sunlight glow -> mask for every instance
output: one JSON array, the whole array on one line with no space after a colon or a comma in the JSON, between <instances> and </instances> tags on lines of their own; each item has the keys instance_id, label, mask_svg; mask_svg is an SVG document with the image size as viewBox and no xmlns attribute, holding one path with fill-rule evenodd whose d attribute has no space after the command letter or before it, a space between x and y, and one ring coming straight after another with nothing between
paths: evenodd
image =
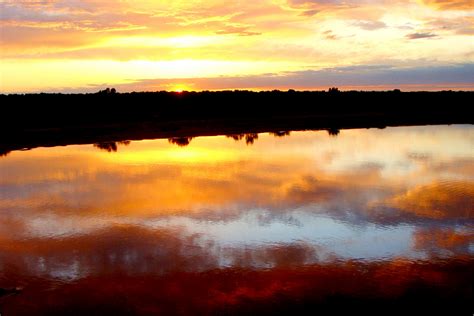
<instances>
[{"instance_id":1,"label":"sunlight glow","mask_svg":"<svg viewBox=\"0 0 474 316\"><path fill-rule=\"evenodd\" d=\"M217 0L205 1L84 1L78 6L77 1L60 0L56 1L0 1L1 48L0 53L0 93L46 91L81 92L94 91L106 86L116 86L121 91L152 89L179 89L173 80L177 78L194 79L185 82L186 88L213 90L220 89L221 78L227 78L226 88L255 89L270 88L314 88L319 85L306 73L324 68L339 70L343 78L348 78L346 86L362 86L370 88L371 83L363 84L360 76L370 76L383 66L390 70L411 69L415 73L419 67L432 67L439 87L452 88L452 84L474 89L474 83L460 68L451 76L437 73L435 67L457 67L472 64L474 15L472 1L457 0L449 1L427 0L405 1L384 0L343 2L339 1L296 1L274 0L227 2ZM416 76L410 73L402 78L387 74L385 82L374 81L385 86L414 85L433 84L431 77L415 80ZM350 76L343 73L352 67L360 67L359 76ZM325 81L318 86L329 86L335 80L323 74ZM268 81L269 76L280 76L278 83ZM155 83L143 82L150 79L167 79Z\"/></svg>"},{"instance_id":2,"label":"sunlight glow","mask_svg":"<svg viewBox=\"0 0 474 316\"><path fill-rule=\"evenodd\" d=\"M184 91L186 91L190 90L190 88L184 85L178 85L180 84L176 85L169 90L174 92L181 93Z\"/></svg>"},{"instance_id":3,"label":"sunlight glow","mask_svg":"<svg viewBox=\"0 0 474 316\"><path fill-rule=\"evenodd\" d=\"M11 93L26 91L39 92L71 91L72 87L81 87L83 91L97 91L103 86L116 85L119 91L126 91L120 85L148 79L156 79L197 78L205 76L213 77L218 76L223 72L235 76L243 74L249 75L261 73L269 67L279 72L290 67L294 70L301 68L296 64L292 65L287 63L269 62L235 61L189 60L156 61L140 60L124 61L102 60L44 60L40 62L33 60L4 60L0 62L2 78L0 90L4 92ZM34 80L32 74L41 75L42 80ZM161 90L159 86L155 90ZM169 85L165 85L168 90Z\"/></svg>"},{"instance_id":4,"label":"sunlight glow","mask_svg":"<svg viewBox=\"0 0 474 316\"><path fill-rule=\"evenodd\" d=\"M105 44L112 46L127 47L161 47L182 48L201 47L203 46L221 43L223 42L223 38L218 36L206 36L184 35L186 36L166 37L140 36L141 37L118 37L109 39Z\"/></svg>"},{"instance_id":5,"label":"sunlight glow","mask_svg":"<svg viewBox=\"0 0 474 316\"><path fill-rule=\"evenodd\" d=\"M150 163L171 163L192 164L203 163L228 162L238 160L239 156L235 150L222 150L200 147L190 146L183 148L177 148L167 144L167 147L163 149L152 149L130 152L125 151L113 156L107 153L99 153L105 159L115 163L133 164Z\"/></svg>"}]
</instances>

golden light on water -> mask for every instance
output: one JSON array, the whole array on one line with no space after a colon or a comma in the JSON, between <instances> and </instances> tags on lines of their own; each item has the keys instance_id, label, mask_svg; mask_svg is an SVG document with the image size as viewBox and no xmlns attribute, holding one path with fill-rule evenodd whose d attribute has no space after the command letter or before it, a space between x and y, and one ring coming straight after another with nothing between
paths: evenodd
<instances>
[{"instance_id":1,"label":"golden light on water","mask_svg":"<svg viewBox=\"0 0 474 316\"><path fill-rule=\"evenodd\" d=\"M327 302L334 304L333 293L341 293L367 308L377 300L398 302L400 295L410 295L409 308L421 297L430 299L417 304L425 310L431 304L432 294L439 292L445 306L454 301L470 308L473 234L472 227L474 196L472 126L453 125L378 129L344 130L336 137L329 137L327 131L292 132L288 135L259 134L251 146L242 137L217 137L179 138L45 148L12 152L0 158L0 288L9 294L20 284L26 290L2 298L2 311L42 311L34 314L46 314L52 310L71 311L77 309L95 311L100 308L112 315L121 297L123 310L147 314L151 311L169 309L171 314L181 313L192 314L196 311L259 309L262 303L272 312L282 306L298 307Z\"/></svg>"}]
</instances>

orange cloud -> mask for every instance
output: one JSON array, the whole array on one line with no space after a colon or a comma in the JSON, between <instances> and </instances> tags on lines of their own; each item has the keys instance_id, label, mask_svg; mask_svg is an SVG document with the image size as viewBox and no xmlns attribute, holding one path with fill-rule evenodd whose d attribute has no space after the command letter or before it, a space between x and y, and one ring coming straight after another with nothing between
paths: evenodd
<instances>
[{"instance_id":1,"label":"orange cloud","mask_svg":"<svg viewBox=\"0 0 474 316\"><path fill-rule=\"evenodd\" d=\"M469 253L469 247L474 241L474 232L468 231L458 231L452 228L424 228L416 231L414 235L413 246L416 250L425 251L429 253L439 253L443 251L447 251L451 254L456 253Z\"/></svg>"},{"instance_id":2,"label":"orange cloud","mask_svg":"<svg viewBox=\"0 0 474 316\"><path fill-rule=\"evenodd\" d=\"M450 182L435 182L431 184L420 186L410 190L403 194L393 197L386 202L387 206L392 207L404 213L414 215L418 217L429 219L467 220L474 219L474 186L473 182L454 181Z\"/></svg>"},{"instance_id":3,"label":"orange cloud","mask_svg":"<svg viewBox=\"0 0 474 316\"><path fill-rule=\"evenodd\" d=\"M474 8L474 0L422 0L423 3L430 6L440 10L473 10Z\"/></svg>"}]
</instances>

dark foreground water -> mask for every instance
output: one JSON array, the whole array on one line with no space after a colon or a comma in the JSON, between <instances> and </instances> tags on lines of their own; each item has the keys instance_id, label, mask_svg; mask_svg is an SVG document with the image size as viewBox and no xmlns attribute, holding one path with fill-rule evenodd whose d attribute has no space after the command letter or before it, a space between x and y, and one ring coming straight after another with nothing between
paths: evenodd
<instances>
[{"instance_id":1,"label":"dark foreground water","mask_svg":"<svg viewBox=\"0 0 474 316\"><path fill-rule=\"evenodd\" d=\"M295 132L290 135L256 135L198 138L190 141L180 139L34 149L0 156L0 315L21 315L216 314L309 313L359 309L385 313L402 309L430 310L472 315L474 248L474 126L434 126L344 131L337 136L329 136L327 132Z\"/></svg>"}]
</instances>

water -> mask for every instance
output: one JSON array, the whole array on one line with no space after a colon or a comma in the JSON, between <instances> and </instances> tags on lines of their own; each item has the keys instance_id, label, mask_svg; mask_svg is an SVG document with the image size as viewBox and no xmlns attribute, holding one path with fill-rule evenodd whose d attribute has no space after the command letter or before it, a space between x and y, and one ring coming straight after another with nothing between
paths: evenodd
<instances>
[{"instance_id":1,"label":"water","mask_svg":"<svg viewBox=\"0 0 474 316\"><path fill-rule=\"evenodd\" d=\"M414 302L447 305L453 303L463 309L472 298L474 251L474 129L470 126L432 126L343 131L337 136L329 136L326 131L251 135L247 137L205 137L188 140L153 140L108 144L42 148L12 153L0 159L0 287L6 291L0 302L1 312L7 314L152 314L267 313L337 306L339 301L348 304L384 304Z\"/></svg>"}]
</instances>

